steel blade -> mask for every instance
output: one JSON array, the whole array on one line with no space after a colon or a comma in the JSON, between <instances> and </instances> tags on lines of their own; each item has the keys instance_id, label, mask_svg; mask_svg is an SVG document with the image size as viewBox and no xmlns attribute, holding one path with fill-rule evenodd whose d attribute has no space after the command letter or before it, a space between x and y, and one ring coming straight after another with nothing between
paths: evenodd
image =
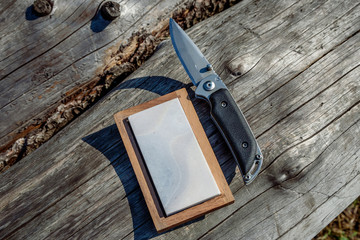
<instances>
[{"instance_id":1,"label":"steel blade","mask_svg":"<svg viewBox=\"0 0 360 240\"><path fill-rule=\"evenodd\" d=\"M212 69L210 63L206 59L199 49L194 43L188 36L174 20L170 18L169 26L172 43L175 50L182 64L190 78L195 86L198 86L199 82L206 77L212 74L216 74Z\"/></svg>"}]
</instances>

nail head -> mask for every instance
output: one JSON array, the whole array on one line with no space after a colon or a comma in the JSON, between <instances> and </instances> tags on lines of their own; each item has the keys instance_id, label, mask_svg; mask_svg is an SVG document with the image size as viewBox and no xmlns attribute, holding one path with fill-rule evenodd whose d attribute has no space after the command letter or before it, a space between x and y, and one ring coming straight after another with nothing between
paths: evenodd
<instances>
[{"instance_id":1,"label":"nail head","mask_svg":"<svg viewBox=\"0 0 360 240\"><path fill-rule=\"evenodd\" d=\"M33 4L34 9L35 13L39 16L44 16L49 15L52 11L54 2L50 0L35 0Z\"/></svg>"},{"instance_id":2,"label":"nail head","mask_svg":"<svg viewBox=\"0 0 360 240\"><path fill-rule=\"evenodd\" d=\"M116 2L110 1L108 1L104 3L101 8L101 13L104 19L111 21L120 16L121 10L120 4Z\"/></svg>"}]
</instances>

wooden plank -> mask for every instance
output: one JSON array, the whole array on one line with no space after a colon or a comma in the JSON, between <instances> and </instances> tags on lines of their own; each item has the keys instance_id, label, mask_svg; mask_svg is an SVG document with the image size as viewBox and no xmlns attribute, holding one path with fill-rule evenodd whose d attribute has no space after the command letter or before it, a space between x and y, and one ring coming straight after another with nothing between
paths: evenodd
<instances>
[{"instance_id":1,"label":"wooden plank","mask_svg":"<svg viewBox=\"0 0 360 240\"><path fill-rule=\"evenodd\" d=\"M122 111L115 114L114 118L134 171L156 229L159 232L163 232L184 223L202 216L212 211L230 204L234 202L232 194L218 162L205 133L195 111L191 101L185 88L173 92L147 102ZM125 122L130 115L155 106L175 98L178 98L185 114L190 124L194 134L212 174L219 189L220 195L206 201L202 203L168 216L161 210L160 201L154 192L154 187L144 166L144 160L139 153L139 149L134 142L132 134L127 129Z\"/></svg>"},{"instance_id":2,"label":"wooden plank","mask_svg":"<svg viewBox=\"0 0 360 240\"><path fill-rule=\"evenodd\" d=\"M184 226L161 235L156 233L112 117L114 113L186 86L190 81L175 54L169 41L163 43L153 57L96 105L37 150L0 176L0 181L5 183L0 189L0 236L7 238L69 238L111 238L118 239L147 238L185 239L210 238L291 238L300 234L304 238L311 238L359 195L359 139L360 125L359 62L360 36L358 23L360 19L359 5L352 1L248 1L240 3L224 12L194 26L189 33L229 87L252 127L265 157L263 170L251 185L245 186L226 146L209 117L207 104L199 100L194 100L194 105L235 197L235 203Z\"/></svg>"},{"instance_id":3,"label":"wooden plank","mask_svg":"<svg viewBox=\"0 0 360 240\"><path fill-rule=\"evenodd\" d=\"M10 165L35 149L48 139L107 92L114 82L118 82L122 80L152 54L157 45L167 33L167 24L164 20L171 15L187 24L192 24L231 5L236 1L224 1L212 3L205 6L203 2L179 0L165 1L155 0L149 1L127 0L119 1L122 7L121 16L112 22L108 22L102 19L97 11L103 0L92 0L84 1L78 0L65 2L61 1L55 2L54 10L50 16L36 17L31 11L32 0L14 0L10 1L0 0L0 7L1 16L0 29L0 122L0 172L3 164Z\"/></svg>"},{"instance_id":4,"label":"wooden plank","mask_svg":"<svg viewBox=\"0 0 360 240\"><path fill-rule=\"evenodd\" d=\"M357 160L360 154L359 147L359 142L356 136L360 133L359 128L360 124L359 117L355 115L360 109L359 101L347 111L341 115L337 115L338 119L329 124L316 134L303 140L294 147L290 147L281 154L271 165L267 167L254 188L248 189L251 200L242 206L233 215L202 237L216 239L220 238L229 239L233 237L250 235L256 238L261 236L270 239L282 237L285 239L296 238L295 236L313 236L335 217L360 194L357 179L359 179L359 166ZM360 71L354 71L353 75L340 84L328 89L324 94L333 94L337 88L344 87L348 84L352 85L349 89L354 89L354 85L350 83ZM329 103L329 106L325 106L325 114L331 113L331 107L338 106L348 99L345 90L341 98ZM315 98L301 109L298 114L305 114L309 113L308 109L320 104L322 95L318 98ZM245 215L247 220L245 229L228 229L241 220ZM315 116L310 118L304 118L301 124L318 120ZM339 202L331 207L324 209L324 204L328 205L327 201ZM315 217L319 208L323 210L319 218ZM235 199L240 198L241 189L235 195ZM343 189L353 189L345 195ZM257 205L262 207L259 211L254 211ZM277 201L264 201L276 197ZM309 219L316 224L309 224ZM315 127L316 123L307 126ZM343 208L338 208L339 204L342 204ZM322 220L326 215L327 221ZM345 148L349 151L340 150Z\"/></svg>"}]
</instances>

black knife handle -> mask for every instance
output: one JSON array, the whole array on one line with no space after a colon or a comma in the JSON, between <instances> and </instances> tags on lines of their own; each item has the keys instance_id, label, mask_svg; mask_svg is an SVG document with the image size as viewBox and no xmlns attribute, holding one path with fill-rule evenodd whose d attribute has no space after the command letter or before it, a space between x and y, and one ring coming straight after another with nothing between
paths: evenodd
<instances>
[{"instance_id":1,"label":"black knife handle","mask_svg":"<svg viewBox=\"0 0 360 240\"><path fill-rule=\"evenodd\" d=\"M255 161L263 156L256 156L258 153L258 148L257 143L247 122L244 116L231 95L227 89L220 89L210 95L209 99L211 106L211 115L217 126L222 133L235 158L235 159L240 167L243 176L249 173Z\"/></svg>"}]
</instances>

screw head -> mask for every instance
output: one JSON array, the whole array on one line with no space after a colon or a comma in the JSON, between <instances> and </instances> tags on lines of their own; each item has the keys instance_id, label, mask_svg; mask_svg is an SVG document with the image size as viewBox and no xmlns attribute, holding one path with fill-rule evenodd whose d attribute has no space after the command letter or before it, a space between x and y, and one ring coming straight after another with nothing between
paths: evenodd
<instances>
[{"instance_id":1,"label":"screw head","mask_svg":"<svg viewBox=\"0 0 360 240\"><path fill-rule=\"evenodd\" d=\"M221 104L221 105L224 109L227 105L227 102L226 101L222 101Z\"/></svg>"},{"instance_id":2,"label":"screw head","mask_svg":"<svg viewBox=\"0 0 360 240\"><path fill-rule=\"evenodd\" d=\"M261 155L257 154L256 153L255 157L258 161L259 160L261 159Z\"/></svg>"},{"instance_id":3,"label":"screw head","mask_svg":"<svg viewBox=\"0 0 360 240\"><path fill-rule=\"evenodd\" d=\"M211 64L209 64L206 66L206 70L209 71L213 70L213 68Z\"/></svg>"},{"instance_id":4,"label":"screw head","mask_svg":"<svg viewBox=\"0 0 360 240\"><path fill-rule=\"evenodd\" d=\"M34 10L36 15L41 16L45 16L50 14L53 8L53 4L54 4L52 0L35 0L33 4Z\"/></svg>"},{"instance_id":5,"label":"screw head","mask_svg":"<svg viewBox=\"0 0 360 240\"><path fill-rule=\"evenodd\" d=\"M243 148L247 148L248 147L248 143L247 142L243 142L242 145Z\"/></svg>"},{"instance_id":6,"label":"screw head","mask_svg":"<svg viewBox=\"0 0 360 240\"><path fill-rule=\"evenodd\" d=\"M204 83L203 87L206 91L210 91L214 89L215 87L215 83L211 81L208 81Z\"/></svg>"},{"instance_id":7,"label":"screw head","mask_svg":"<svg viewBox=\"0 0 360 240\"><path fill-rule=\"evenodd\" d=\"M104 3L101 8L101 13L104 19L111 21L120 16L121 10L120 4L116 2L110 1L108 1Z\"/></svg>"}]
</instances>

